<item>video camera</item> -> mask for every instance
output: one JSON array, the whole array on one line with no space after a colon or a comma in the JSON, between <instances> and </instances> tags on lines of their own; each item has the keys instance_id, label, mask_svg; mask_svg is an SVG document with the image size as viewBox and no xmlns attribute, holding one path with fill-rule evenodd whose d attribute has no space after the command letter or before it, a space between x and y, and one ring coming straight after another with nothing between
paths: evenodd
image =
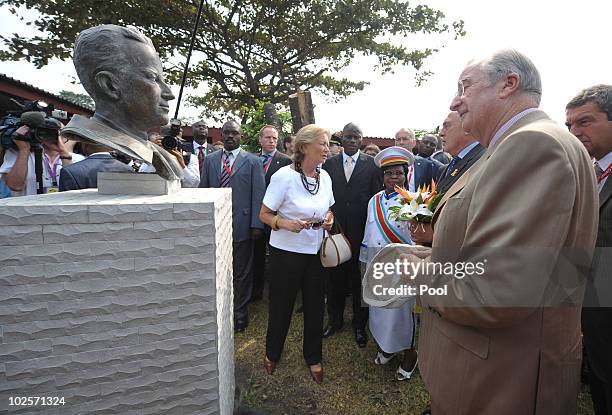
<instances>
[{"instance_id":1,"label":"video camera","mask_svg":"<svg viewBox=\"0 0 612 415\"><path fill-rule=\"evenodd\" d=\"M13 140L17 140L26 141L34 145L38 145L44 142L56 142L61 128L61 123L55 118L48 116L48 112L56 116L56 112L52 107L41 101L31 101L21 105L21 110L14 112L3 118L0 124L1 133L0 142L4 149L15 148ZM29 126L29 131L27 135L15 135L16 130L23 125Z\"/></svg>"},{"instance_id":2,"label":"video camera","mask_svg":"<svg viewBox=\"0 0 612 415\"><path fill-rule=\"evenodd\" d=\"M178 119L170 119L170 130L167 134L163 136L161 143L163 148L170 151L176 149L182 150L182 142L179 137L181 132L181 121Z\"/></svg>"}]
</instances>

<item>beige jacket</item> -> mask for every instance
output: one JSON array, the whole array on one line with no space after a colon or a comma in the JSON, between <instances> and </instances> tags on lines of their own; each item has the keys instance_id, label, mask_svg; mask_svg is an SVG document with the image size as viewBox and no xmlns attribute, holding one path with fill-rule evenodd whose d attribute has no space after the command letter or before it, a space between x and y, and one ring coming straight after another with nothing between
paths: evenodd
<instances>
[{"instance_id":1,"label":"beige jacket","mask_svg":"<svg viewBox=\"0 0 612 415\"><path fill-rule=\"evenodd\" d=\"M553 122L541 111L535 111L516 122L446 194L435 218L431 261L476 262L486 260L486 273L482 277L440 278L428 281L434 286L448 285L447 296L421 296L424 312L419 347L420 372L431 395L434 407L447 414L542 415L576 414L581 356L580 327L580 307L588 265L594 248L597 222L597 192L592 164L582 144L573 136Z\"/></svg>"}]
</instances>

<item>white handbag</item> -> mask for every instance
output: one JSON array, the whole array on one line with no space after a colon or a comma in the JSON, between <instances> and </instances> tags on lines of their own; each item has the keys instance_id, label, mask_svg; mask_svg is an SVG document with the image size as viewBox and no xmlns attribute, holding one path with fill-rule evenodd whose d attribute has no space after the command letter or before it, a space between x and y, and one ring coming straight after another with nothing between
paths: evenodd
<instances>
[{"instance_id":1,"label":"white handbag","mask_svg":"<svg viewBox=\"0 0 612 415\"><path fill-rule=\"evenodd\" d=\"M324 232L324 237L321 245L320 256L322 266L327 268L331 267L335 267L349 260L352 256L352 252L350 242L343 233L339 224L337 224L339 233L335 234L328 233L326 237Z\"/></svg>"}]
</instances>

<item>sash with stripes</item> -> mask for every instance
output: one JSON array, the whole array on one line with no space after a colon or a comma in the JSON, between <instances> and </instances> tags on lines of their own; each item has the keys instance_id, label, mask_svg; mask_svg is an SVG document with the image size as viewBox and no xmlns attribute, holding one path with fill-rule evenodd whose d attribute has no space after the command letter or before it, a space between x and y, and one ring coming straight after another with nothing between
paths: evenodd
<instances>
[{"instance_id":1,"label":"sash with stripes","mask_svg":"<svg viewBox=\"0 0 612 415\"><path fill-rule=\"evenodd\" d=\"M388 219L388 212L383 203L384 191L375 196L375 221L381 233L386 239L388 243L402 243L406 244L410 243L395 227Z\"/></svg>"}]
</instances>

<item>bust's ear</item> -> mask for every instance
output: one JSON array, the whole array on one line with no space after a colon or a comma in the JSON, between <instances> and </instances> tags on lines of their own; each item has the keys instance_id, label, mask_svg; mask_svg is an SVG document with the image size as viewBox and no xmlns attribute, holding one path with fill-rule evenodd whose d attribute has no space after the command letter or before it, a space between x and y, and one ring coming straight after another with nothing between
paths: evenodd
<instances>
[{"instance_id":1,"label":"bust's ear","mask_svg":"<svg viewBox=\"0 0 612 415\"><path fill-rule=\"evenodd\" d=\"M119 83L117 77L112 73L108 71L99 71L95 76L95 81L99 90L104 96L113 100L119 100L121 96L121 92L119 88Z\"/></svg>"}]
</instances>

